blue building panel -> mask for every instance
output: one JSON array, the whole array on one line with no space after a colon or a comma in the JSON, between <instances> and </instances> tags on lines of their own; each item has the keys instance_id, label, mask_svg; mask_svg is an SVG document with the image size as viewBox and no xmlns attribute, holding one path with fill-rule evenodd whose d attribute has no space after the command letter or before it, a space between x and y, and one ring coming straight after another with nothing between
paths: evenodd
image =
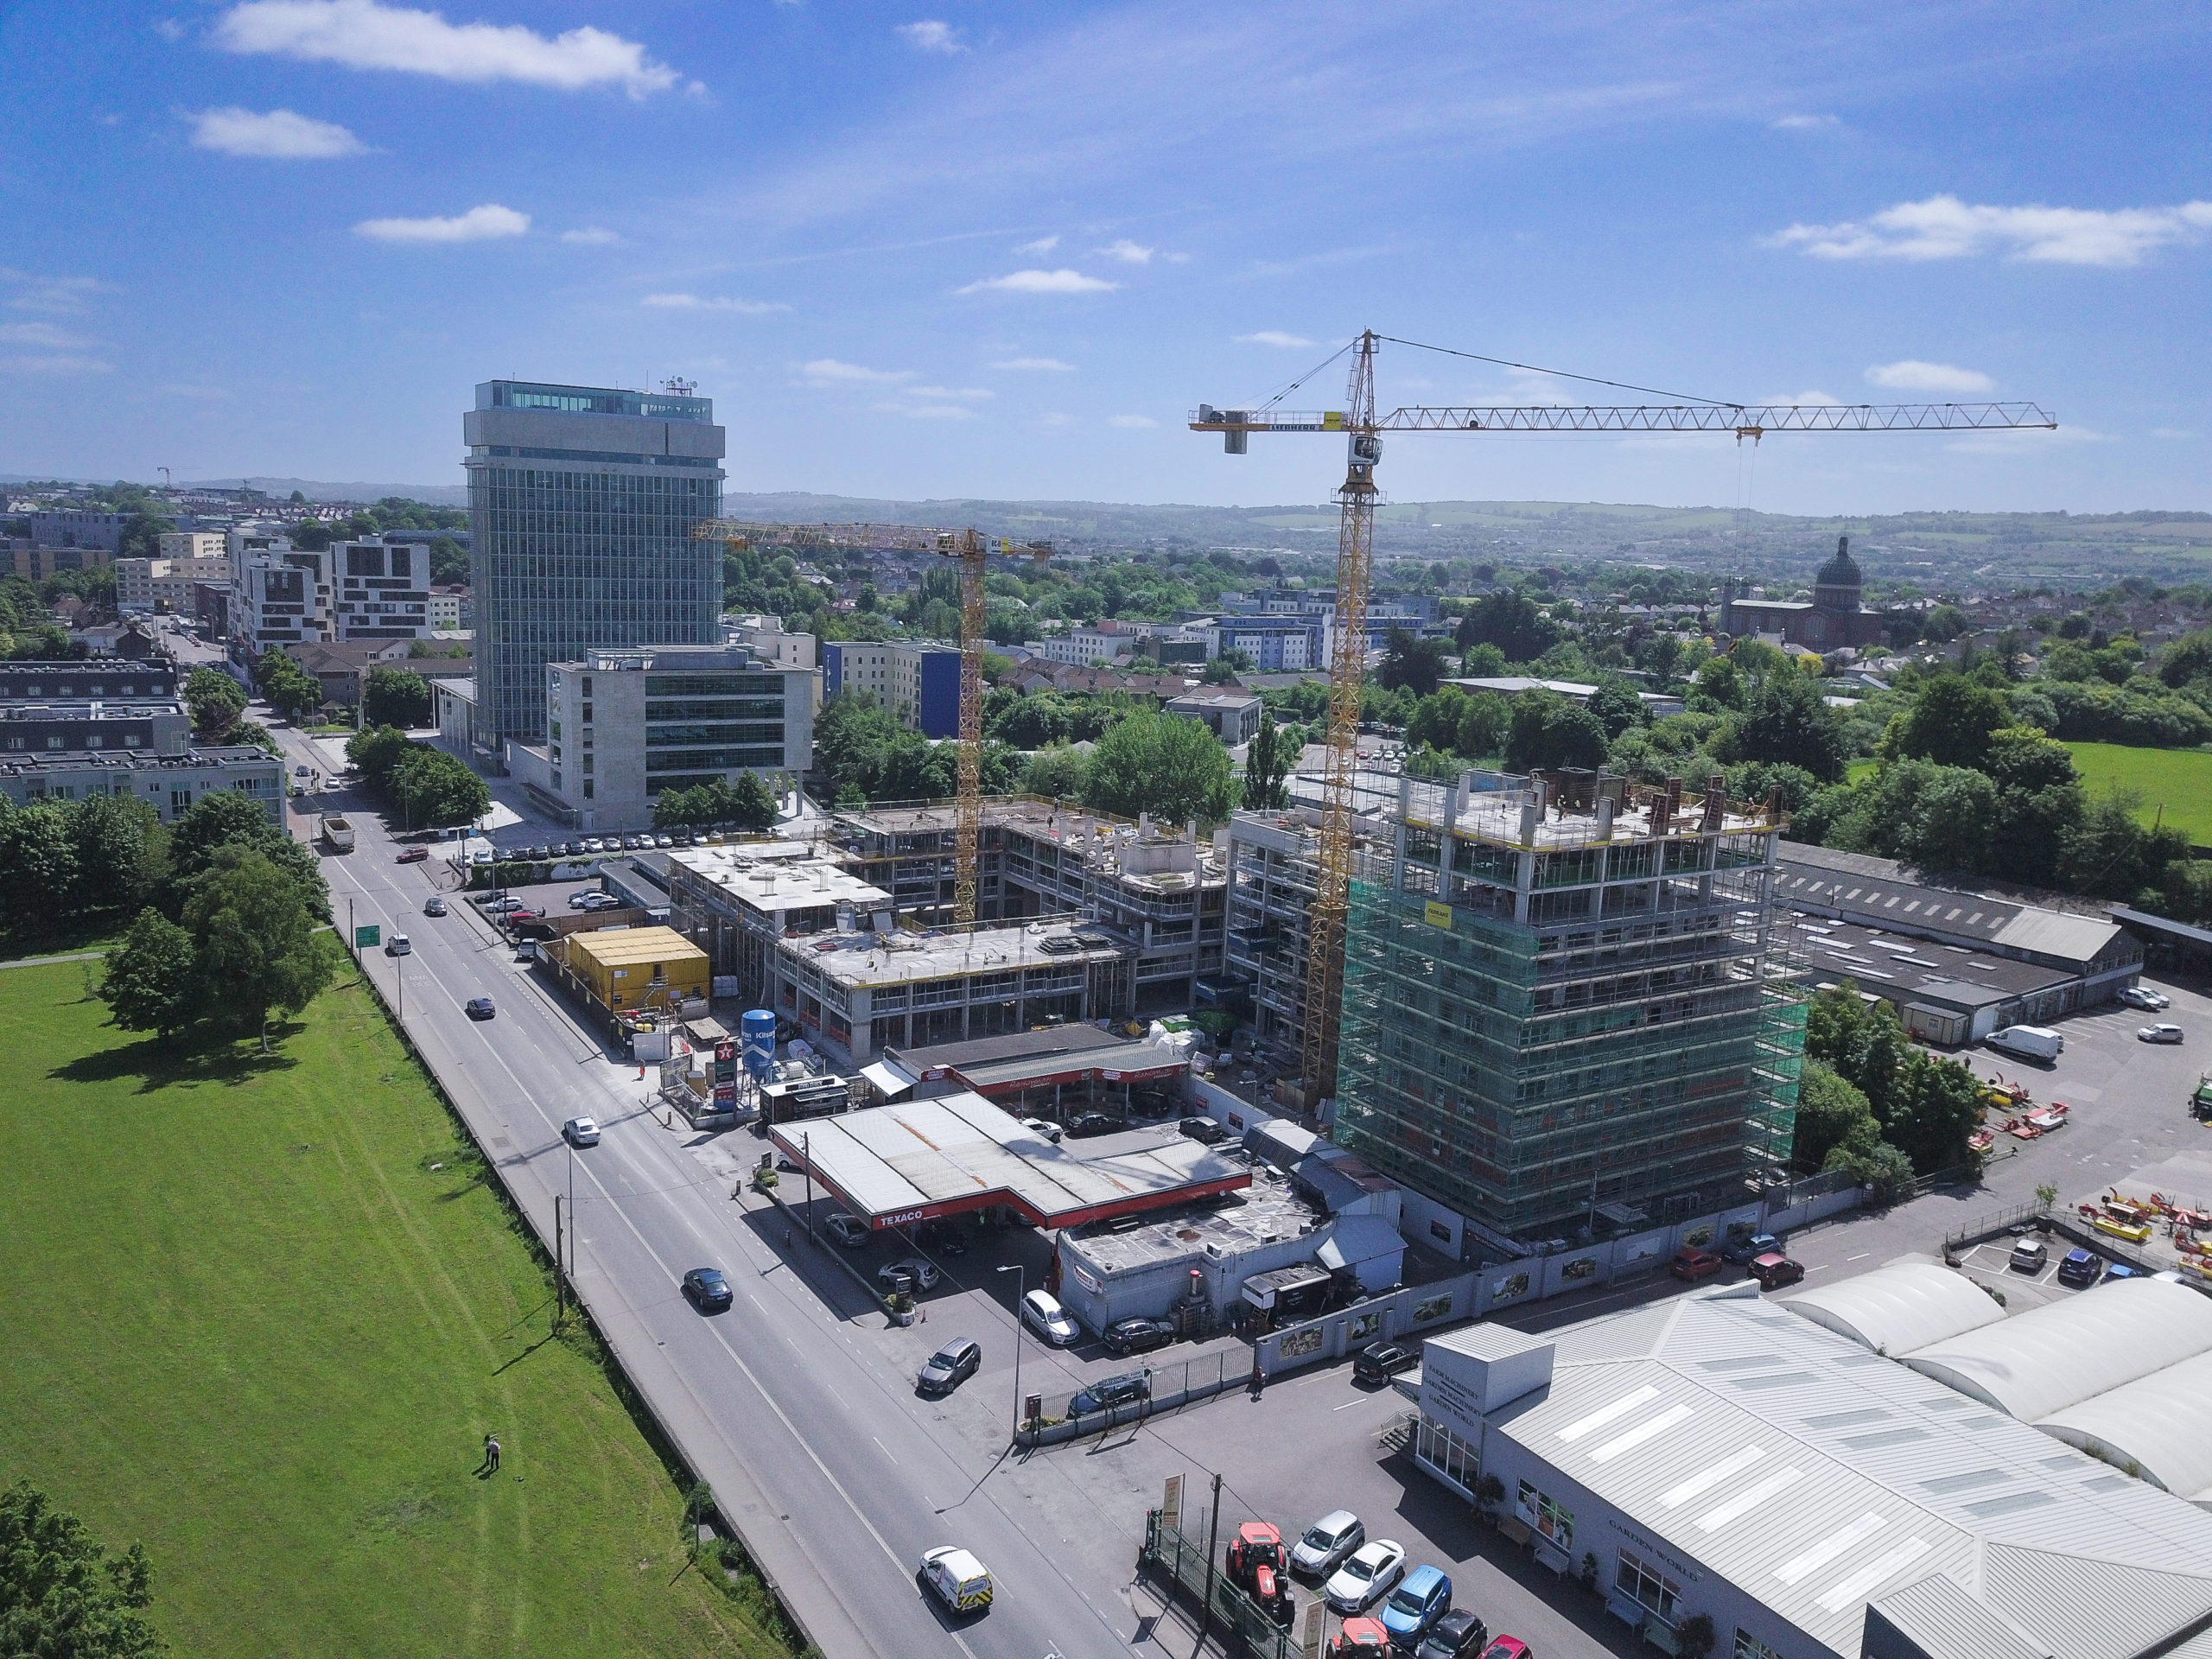
<instances>
[{"instance_id":1,"label":"blue building panel","mask_svg":"<svg viewBox=\"0 0 2212 1659\"><path fill-rule=\"evenodd\" d=\"M957 650L932 650L923 652L919 666L918 723L923 735L933 739L957 738L959 732L961 653Z\"/></svg>"}]
</instances>

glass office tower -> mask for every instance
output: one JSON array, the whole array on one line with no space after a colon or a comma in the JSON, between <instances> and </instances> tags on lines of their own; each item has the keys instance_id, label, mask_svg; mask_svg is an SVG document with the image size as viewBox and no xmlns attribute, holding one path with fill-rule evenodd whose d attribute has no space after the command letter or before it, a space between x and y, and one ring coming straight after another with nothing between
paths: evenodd
<instances>
[{"instance_id":1,"label":"glass office tower","mask_svg":"<svg viewBox=\"0 0 2212 1659\"><path fill-rule=\"evenodd\" d=\"M475 607L477 691L492 734L535 741L546 731L546 664L578 658L596 647L720 644L722 545L690 538L694 524L719 515L725 432L714 423L711 399L683 395L495 380L477 386L475 407L463 414L472 524L471 575Z\"/></svg>"}]
</instances>

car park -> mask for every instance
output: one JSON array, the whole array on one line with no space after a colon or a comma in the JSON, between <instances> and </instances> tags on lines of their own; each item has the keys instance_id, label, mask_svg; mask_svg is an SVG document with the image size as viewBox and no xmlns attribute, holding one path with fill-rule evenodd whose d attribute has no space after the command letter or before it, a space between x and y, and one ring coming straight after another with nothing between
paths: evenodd
<instances>
[{"instance_id":1,"label":"car park","mask_svg":"<svg viewBox=\"0 0 2212 1659\"><path fill-rule=\"evenodd\" d=\"M2154 1044L2179 1045L2184 1041L2184 1033L2180 1026L2170 1023L2159 1023L2139 1028L2136 1034L2139 1041Z\"/></svg>"},{"instance_id":2,"label":"car park","mask_svg":"<svg viewBox=\"0 0 2212 1659\"><path fill-rule=\"evenodd\" d=\"M1090 1383L1070 1398L1068 1414L1072 1418L1128 1408L1147 1401L1150 1396L1150 1376L1147 1371L1103 1378Z\"/></svg>"},{"instance_id":3,"label":"car park","mask_svg":"<svg viewBox=\"0 0 2212 1659\"><path fill-rule=\"evenodd\" d=\"M465 1011L470 1019L479 1020L490 1020L496 1016L496 1008L493 999L487 996L480 996L468 1000L465 1005Z\"/></svg>"},{"instance_id":4,"label":"car park","mask_svg":"<svg viewBox=\"0 0 2212 1659\"><path fill-rule=\"evenodd\" d=\"M862 1249L868 1242L869 1230L855 1217L847 1212L836 1211L830 1215L823 1223L824 1229L841 1244L849 1249Z\"/></svg>"},{"instance_id":5,"label":"car park","mask_svg":"<svg viewBox=\"0 0 2212 1659\"><path fill-rule=\"evenodd\" d=\"M1416 1367L1421 1361L1418 1351L1391 1341L1379 1341L1368 1344L1354 1357L1353 1371L1357 1381L1381 1384L1391 1376Z\"/></svg>"},{"instance_id":6,"label":"car park","mask_svg":"<svg viewBox=\"0 0 2212 1659\"><path fill-rule=\"evenodd\" d=\"M2049 1262L2049 1244L2041 1239L2024 1238L2015 1243L2008 1259L2008 1267L2013 1270L2033 1274L2041 1272Z\"/></svg>"},{"instance_id":7,"label":"car park","mask_svg":"<svg viewBox=\"0 0 2212 1659\"><path fill-rule=\"evenodd\" d=\"M1174 1341L1177 1336L1176 1326L1168 1320L1141 1317L1131 1317L1112 1323L1103 1333L1103 1341L1109 1351L1118 1356L1126 1356L1160 1347Z\"/></svg>"},{"instance_id":8,"label":"car park","mask_svg":"<svg viewBox=\"0 0 2212 1659\"><path fill-rule=\"evenodd\" d=\"M404 864L426 861L430 855L427 847L417 846L403 849L395 858L395 863Z\"/></svg>"},{"instance_id":9,"label":"car park","mask_svg":"<svg viewBox=\"0 0 2212 1659\"><path fill-rule=\"evenodd\" d=\"M1413 1647L1443 1613L1449 1610L1452 1592L1450 1580L1439 1567L1424 1564L1408 1574L1385 1601L1381 1621L1395 1643L1402 1647Z\"/></svg>"},{"instance_id":10,"label":"car park","mask_svg":"<svg viewBox=\"0 0 2212 1659\"><path fill-rule=\"evenodd\" d=\"M435 918L447 916L448 906L442 896L433 895L423 903L423 912L425 916Z\"/></svg>"},{"instance_id":11,"label":"car park","mask_svg":"<svg viewBox=\"0 0 2212 1659\"><path fill-rule=\"evenodd\" d=\"M1179 1124L1179 1132L1184 1136L1209 1146L1218 1144L1228 1138L1228 1130L1211 1117L1201 1116L1183 1116Z\"/></svg>"},{"instance_id":12,"label":"car park","mask_svg":"<svg viewBox=\"0 0 2212 1659\"><path fill-rule=\"evenodd\" d=\"M938 1269L931 1262L918 1257L910 1257L888 1264L879 1269L876 1276L879 1282L891 1288L897 1279L903 1278L912 1289L926 1290L935 1288L940 1279Z\"/></svg>"},{"instance_id":13,"label":"car park","mask_svg":"<svg viewBox=\"0 0 2212 1659\"><path fill-rule=\"evenodd\" d=\"M1694 1281L1719 1273L1725 1264L1722 1256L1713 1251L1697 1247L1686 1247L1677 1252L1670 1262L1669 1271L1673 1277L1688 1281Z\"/></svg>"},{"instance_id":14,"label":"car park","mask_svg":"<svg viewBox=\"0 0 2212 1659\"><path fill-rule=\"evenodd\" d=\"M1122 1128L1120 1120L1103 1112L1087 1111L1077 1115L1067 1122L1066 1134L1081 1138L1112 1133Z\"/></svg>"},{"instance_id":15,"label":"car park","mask_svg":"<svg viewBox=\"0 0 2212 1659\"><path fill-rule=\"evenodd\" d=\"M2161 1011L2171 1006L2171 997L2138 984L2128 988L2119 993L2117 1000L2126 1007L2145 1011Z\"/></svg>"},{"instance_id":16,"label":"car park","mask_svg":"<svg viewBox=\"0 0 2212 1659\"><path fill-rule=\"evenodd\" d=\"M1020 1316L1022 1323L1029 1327L1039 1338L1052 1346L1068 1346L1078 1339L1080 1329L1055 1297L1042 1289L1029 1291L1022 1299Z\"/></svg>"},{"instance_id":17,"label":"car park","mask_svg":"<svg viewBox=\"0 0 2212 1659\"><path fill-rule=\"evenodd\" d=\"M733 1304L734 1294L727 1280L720 1269L713 1268L696 1268L686 1271L681 1282L683 1294L700 1312L706 1313L728 1309Z\"/></svg>"},{"instance_id":18,"label":"car park","mask_svg":"<svg viewBox=\"0 0 2212 1659\"><path fill-rule=\"evenodd\" d=\"M567 1120L563 1126L563 1135L572 1144L578 1147L589 1147L600 1144L601 1131L594 1118L588 1116L579 1116Z\"/></svg>"},{"instance_id":19,"label":"car park","mask_svg":"<svg viewBox=\"0 0 2212 1659\"><path fill-rule=\"evenodd\" d=\"M1324 1586L1324 1597L1329 1607L1341 1614L1361 1613L1388 1593L1405 1573L1406 1550L1394 1540L1375 1540L1363 1545L1348 1558Z\"/></svg>"},{"instance_id":20,"label":"car park","mask_svg":"<svg viewBox=\"0 0 2212 1659\"><path fill-rule=\"evenodd\" d=\"M1059 1126L1045 1120L1036 1118L1022 1119L1022 1128L1056 1145L1062 1140L1062 1131Z\"/></svg>"},{"instance_id":21,"label":"car park","mask_svg":"<svg viewBox=\"0 0 2212 1659\"><path fill-rule=\"evenodd\" d=\"M2060 1262L2056 1275L2059 1283L2073 1287L2086 1287L2097 1284L2103 1275L2105 1265L2102 1259L2091 1250L2077 1248L2069 1251Z\"/></svg>"},{"instance_id":22,"label":"car park","mask_svg":"<svg viewBox=\"0 0 2212 1659\"><path fill-rule=\"evenodd\" d=\"M1771 1252L1755 1258L1749 1265L1747 1276L1756 1281L1764 1291L1770 1291L1802 1281L1807 1272L1802 1264L1778 1252Z\"/></svg>"},{"instance_id":23,"label":"car park","mask_svg":"<svg viewBox=\"0 0 2212 1659\"><path fill-rule=\"evenodd\" d=\"M1448 1609L1432 1624L1414 1650L1414 1659L1477 1659L1487 1639L1487 1629L1482 1618L1470 1609Z\"/></svg>"},{"instance_id":24,"label":"car park","mask_svg":"<svg viewBox=\"0 0 2212 1659\"><path fill-rule=\"evenodd\" d=\"M923 1366L917 1378L917 1389L926 1394L947 1393L980 1369L982 1348L974 1339L959 1339L945 1343Z\"/></svg>"},{"instance_id":25,"label":"car park","mask_svg":"<svg viewBox=\"0 0 2212 1659\"><path fill-rule=\"evenodd\" d=\"M1363 1526L1357 1516L1348 1510L1338 1510L1324 1516L1310 1525L1290 1552L1290 1568L1309 1578L1324 1579L1332 1574L1344 1560L1366 1541Z\"/></svg>"},{"instance_id":26,"label":"car park","mask_svg":"<svg viewBox=\"0 0 2212 1659\"><path fill-rule=\"evenodd\" d=\"M918 1576L949 1611L956 1614L980 1612L989 1607L995 1589L988 1571L971 1552L952 1546L939 1546L923 1554Z\"/></svg>"},{"instance_id":27,"label":"car park","mask_svg":"<svg viewBox=\"0 0 2212 1659\"><path fill-rule=\"evenodd\" d=\"M1759 1255L1782 1251L1783 1240L1775 1235L1764 1232L1739 1232L1731 1236L1719 1252L1725 1261L1732 1264L1747 1264Z\"/></svg>"}]
</instances>

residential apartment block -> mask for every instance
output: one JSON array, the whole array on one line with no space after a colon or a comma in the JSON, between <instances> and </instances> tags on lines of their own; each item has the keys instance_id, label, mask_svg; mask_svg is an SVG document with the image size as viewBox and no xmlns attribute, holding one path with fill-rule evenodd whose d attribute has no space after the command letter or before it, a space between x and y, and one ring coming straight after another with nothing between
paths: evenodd
<instances>
[{"instance_id":1,"label":"residential apartment block","mask_svg":"<svg viewBox=\"0 0 2212 1659\"><path fill-rule=\"evenodd\" d=\"M190 747L191 721L179 697L175 667L166 661L140 661L111 658L0 663L0 760L21 761L31 758L121 752L168 756L181 754Z\"/></svg>"},{"instance_id":2,"label":"residential apartment block","mask_svg":"<svg viewBox=\"0 0 2212 1659\"><path fill-rule=\"evenodd\" d=\"M124 614L145 614L160 612L187 615L194 607L193 588L196 583L229 582L229 560L220 550L221 537L209 537L219 551L207 557L129 557L114 560L118 610Z\"/></svg>"},{"instance_id":3,"label":"residential apartment block","mask_svg":"<svg viewBox=\"0 0 2212 1659\"><path fill-rule=\"evenodd\" d=\"M42 801L67 802L108 795L141 799L155 809L163 823L174 823L200 799L219 790L237 790L262 806L272 824L283 825L284 781L282 760L254 746L186 749L175 753L79 753L18 756L12 752L0 753L0 794L19 807Z\"/></svg>"},{"instance_id":4,"label":"residential apartment block","mask_svg":"<svg viewBox=\"0 0 2212 1659\"><path fill-rule=\"evenodd\" d=\"M904 727L935 740L958 736L961 651L957 645L932 642L823 642L822 645L824 698L851 691L871 692Z\"/></svg>"},{"instance_id":5,"label":"residential apartment block","mask_svg":"<svg viewBox=\"0 0 2212 1659\"><path fill-rule=\"evenodd\" d=\"M426 545L372 537L334 543L327 551L334 588L331 637L340 643L425 638L435 629L429 609L429 553Z\"/></svg>"}]
</instances>

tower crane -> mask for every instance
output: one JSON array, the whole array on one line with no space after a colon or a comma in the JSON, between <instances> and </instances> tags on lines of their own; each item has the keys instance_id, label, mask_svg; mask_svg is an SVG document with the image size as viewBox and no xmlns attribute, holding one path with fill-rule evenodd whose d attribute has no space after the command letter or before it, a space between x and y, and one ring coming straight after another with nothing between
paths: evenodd
<instances>
[{"instance_id":1,"label":"tower crane","mask_svg":"<svg viewBox=\"0 0 2212 1659\"><path fill-rule=\"evenodd\" d=\"M1309 912L1301 1064L1303 1095L1309 1115L1336 1091L1352 852L1355 741L1363 700L1374 516L1378 497L1375 479L1384 431L1629 434L1660 431L1713 431L1757 442L1767 434L2056 428L2056 419L2034 403L1752 406L1709 399L1634 405L1484 405L1401 407L1378 414L1373 364L1381 342L1419 346L1367 330L1352 341L1346 404L1341 411L1294 412L1274 407L1287 391L1257 409L1223 410L1202 404L1189 419L1190 430L1223 433L1225 454L1243 454L1251 432L1344 433L1347 442L1347 472L1335 499L1341 509L1333 645L1325 753L1316 899ZM1448 353L1519 370L1532 366L1461 353Z\"/></svg>"},{"instance_id":2,"label":"tower crane","mask_svg":"<svg viewBox=\"0 0 2212 1659\"><path fill-rule=\"evenodd\" d=\"M989 554L1025 555L1039 565L1052 556L1050 540L1017 543L1008 539L984 537L975 530L867 524L771 524L717 519L696 524L693 539L720 541L730 547L841 548L928 552L958 561L961 573L962 633L956 816L955 920L969 924L976 919L981 812L982 658L986 613L985 574Z\"/></svg>"}]
</instances>

